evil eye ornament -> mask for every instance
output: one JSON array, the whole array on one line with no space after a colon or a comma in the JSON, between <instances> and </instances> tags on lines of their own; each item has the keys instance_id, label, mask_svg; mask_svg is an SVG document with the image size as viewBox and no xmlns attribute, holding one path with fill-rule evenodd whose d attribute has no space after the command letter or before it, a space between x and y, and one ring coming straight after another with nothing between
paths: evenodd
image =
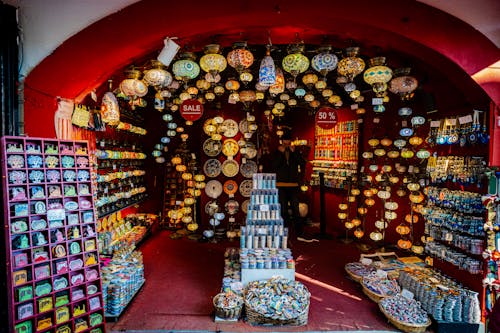
<instances>
[{"instance_id":1,"label":"evil eye ornament","mask_svg":"<svg viewBox=\"0 0 500 333\"><path fill-rule=\"evenodd\" d=\"M399 133L401 136L405 137L409 137L413 135L413 129L409 128L402 128Z\"/></svg>"}]
</instances>

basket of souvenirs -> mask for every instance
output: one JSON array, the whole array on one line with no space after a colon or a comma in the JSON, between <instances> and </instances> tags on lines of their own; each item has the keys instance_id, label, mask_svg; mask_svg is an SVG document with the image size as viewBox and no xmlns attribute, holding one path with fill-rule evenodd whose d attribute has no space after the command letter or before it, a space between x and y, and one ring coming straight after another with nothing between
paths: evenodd
<instances>
[{"instance_id":1,"label":"basket of souvenirs","mask_svg":"<svg viewBox=\"0 0 500 333\"><path fill-rule=\"evenodd\" d=\"M413 299L409 299L399 294L385 298L379 302L379 307L382 312L394 326L404 332L413 333L423 333L426 331L427 327L431 325L431 321L427 313L420 305L421 304Z\"/></svg>"},{"instance_id":2,"label":"basket of souvenirs","mask_svg":"<svg viewBox=\"0 0 500 333\"><path fill-rule=\"evenodd\" d=\"M250 282L247 286L245 292L245 308L247 320L250 324L255 325L284 326L282 325L295 326L307 325L310 299L310 293L302 283L278 277L275 277L268 280Z\"/></svg>"},{"instance_id":3,"label":"basket of souvenirs","mask_svg":"<svg viewBox=\"0 0 500 333\"><path fill-rule=\"evenodd\" d=\"M376 273L371 273L370 275L363 277L361 284L363 292L372 300L377 303L383 298L393 296L399 293L401 289L397 281L386 276L381 276Z\"/></svg>"},{"instance_id":4,"label":"basket of souvenirs","mask_svg":"<svg viewBox=\"0 0 500 333\"><path fill-rule=\"evenodd\" d=\"M348 275L355 281L361 283L363 277L368 275L377 270L374 267L370 265L366 265L360 262L351 262L353 263L348 263L345 265L345 269Z\"/></svg>"},{"instance_id":5,"label":"basket of souvenirs","mask_svg":"<svg viewBox=\"0 0 500 333\"><path fill-rule=\"evenodd\" d=\"M242 297L230 290L229 291L220 293L213 298L213 302L215 310L215 316L224 319L238 319L241 314L244 302Z\"/></svg>"}]
</instances>

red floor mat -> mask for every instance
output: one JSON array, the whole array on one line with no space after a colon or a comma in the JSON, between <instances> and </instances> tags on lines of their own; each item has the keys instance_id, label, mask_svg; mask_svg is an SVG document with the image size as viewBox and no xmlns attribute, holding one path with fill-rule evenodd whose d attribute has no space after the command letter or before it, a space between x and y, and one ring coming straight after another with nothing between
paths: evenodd
<instances>
[{"instance_id":1,"label":"red floor mat","mask_svg":"<svg viewBox=\"0 0 500 333\"><path fill-rule=\"evenodd\" d=\"M292 332L305 331L362 331L395 330L385 319L378 309L377 305L364 296L358 284L346 278L343 267L345 263L359 259L359 250L353 245L347 245L336 240L323 240L311 243L294 242L292 251L297 262L296 269L296 279L304 283L311 293L308 325L300 327L266 327L252 326L241 320L236 323L214 323L212 314L213 310L212 299L220 290L223 272L223 255L226 247L239 247L239 242L201 243L185 239L177 240L170 239L166 230L155 234L142 245L140 249L144 254L145 274L146 282L142 289L116 323L108 323L107 327L108 331L140 330L181 330L186 331L203 330L237 332L260 331Z\"/></svg>"}]
</instances>

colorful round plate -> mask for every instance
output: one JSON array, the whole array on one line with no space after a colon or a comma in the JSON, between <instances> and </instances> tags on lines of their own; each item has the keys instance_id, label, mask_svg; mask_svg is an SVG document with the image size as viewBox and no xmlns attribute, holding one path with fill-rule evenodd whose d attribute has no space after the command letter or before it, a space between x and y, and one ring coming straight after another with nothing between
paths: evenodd
<instances>
[{"instance_id":1,"label":"colorful round plate","mask_svg":"<svg viewBox=\"0 0 500 333\"><path fill-rule=\"evenodd\" d=\"M230 157L234 156L238 153L239 149L239 146L237 141L233 139L226 139L223 144L222 147L222 153L226 156Z\"/></svg>"},{"instance_id":2,"label":"colorful round plate","mask_svg":"<svg viewBox=\"0 0 500 333\"><path fill-rule=\"evenodd\" d=\"M222 173L227 177L233 177L237 175L239 170L239 163L234 160L227 160L223 162L222 167Z\"/></svg>"},{"instance_id":3,"label":"colorful round plate","mask_svg":"<svg viewBox=\"0 0 500 333\"><path fill-rule=\"evenodd\" d=\"M256 173L258 171L258 167L256 163L254 161L248 160L240 166L240 171L242 175L246 178L251 178L255 172Z\"/></svg>"},{"instance_id":4,"label":"colorful round plate","mask_svg":"<svg viewBox=\"0 0 500 333\"><path fill-rule=\"evenodd\" d=\"M215 199L219 197L222 193L223 189L222 185L219 181L215 180L209 180L211 181L207 182L205 189L205 191L208 197Z\"/></svg>"},{"instance_id":5,"label":"colorful round plate","mask_svg":"<svg viewBox=\"0 0 500 333\"><path fill-rule=\"evenodd\" d=\"M231 119L226 119L222 124L220 128L221 128L223 132L221 134L229 138L235 137L239 130L238 124L237 122Z\"/></svg>"},{"instance_id":6,"label":"colorful round plate","mask_svg":"<svg viewBox=\"0 0 500 333\"><path fill-rule=\"evenodd\" d=\"M223 187L224 193L226 193L228 195L233 195L237 192L238 188L238 184L233 180L228 180L224 183Z\"/></svg>"},{"instance_id":7,"label":"colorful round plate","mask_svg":"<svg viewBox=\"0 0 500 333\"><path fill-rule=\"evenodd\" d=\"M225 208L226 212L230 215L234 215L235 214L239 211L239 203L235 200L228 200L225 204Z\"/></svg>"},{"instance_id":8,"label":"colorful round plate","mask_svg":"<svg viewBox=\"0 0 500 333\"><path fill-rule=\"evenodd\" d=\"M220 175L221 171L221 164L219 160L215 159L209 159L204 163L203 170L206 176L211 177L216 177Z\"/></svg>"},{"instance_id":9,"label":"colorful round plate","mask_svg":"<svg viewBox=\"0 0 500 333\"><path fill-rule=\"evenodd\" d=\"M241 204L241 208L244 213L247 214L248 210L248 206L250 202L250 201L251 200L247 199Z\"/></svg>"},{"instance_id":10,"label":"colorful round plate","mask_svg":"<svg viewBox=\"0 0 500 333\"><path fill-rule=\"evenodd\" d=\"M242 181L239 187L240 194L245 197L250 197L253 186L253 181L249 179Z\"/></svg>"},{"instance_id":11,"label":"colorful round plate","mask_svg":"<svg viewBox=\"0 0 500 333\"><path fill-rule=\"evenodd\" d=\"M214 157L218 155L219 155L222 150L222 146L220 141L217 141L210 138L208 138L203 144L203 150L206 155L210 157Z\"/></svg>"}]
</instances>

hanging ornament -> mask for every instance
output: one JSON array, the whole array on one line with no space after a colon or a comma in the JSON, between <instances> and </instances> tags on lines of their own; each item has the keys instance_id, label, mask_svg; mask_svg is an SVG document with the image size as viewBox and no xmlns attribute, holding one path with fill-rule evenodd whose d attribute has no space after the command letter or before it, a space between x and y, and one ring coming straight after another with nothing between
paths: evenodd
<instances>
[{"instance_id":1,"label":"hanging ornament","mask_svg":"<svg viewBox=\"0 0 500 333\"><path fill-rule=\"evenodd\" d=\"M346 57L345 57L339 61L337 69L338 74L346 78L348 82L352 82L355 77L363 71L365 67L365 63L362 59L357 56L359 51L359 47L350 47L346 49Z\"/></svg>"},{"instance_id":2,"label":"hanging ornament","mask_svg":"<svg viewBox=\"0 0 500 333\"><path fill-rule=\"evenodd\" d=\"M385 65L385 57L374 57L376 58L371 58L369 62L370 66L364 73L363 77L365 82L371 85L374 92L376 93L377 97L384 97L386 93L387 87L387 82L391 81L392 75L392 70Z\"/></svg>"},{"instance_id":3,"label":"hanging ornament","mask_svg":"<svg viewBox=\"0 0 500 333\"><path fill-rule=\"evenodd\" d=\"M325 78L329 72L334 70L337 66L338 62L338 57L334 54L330 53L332 46L326 45L319 47L318 51L319 53L312 58L311 64L314 70L318 71Z\"/></svg>"},{"instance_id":4,"label":"hanging ornament","mask_svg":"<svg viewBox=\"0 0 500 333\"><path fill-rule=\"evenodd\" d=\"M167 71L165 66L161 62L157 60L152 60L151 62L150 69L145 70L143 79L146 84L153 87L158 90L159 89L166 87L171 83L173 79L171 74Z\"/></svg>"},{"instance_id":5,"label":"hanging ornament","mask_svg":"<svg viewBox=\"0 0 500 333\"><path fill-rule=\"evenodd\" d=\"M276 83L277 76L275 64L273 59L270 54L270 45L267 45L266 50L266 54L262 60L261 60L259 72L259 79L258 84L264 87L270 87Z\"/></svg>"},{"instance_id":6,"label":"hanging ornament","mask_svg":"<svg viewBox=\"0 0 500 333\"><path fill-rule=\"evenodd\" d=\"M254 61L254 57L252 53L247 49L247 43L243 41L239 42L233 43L233 50L228 53L227 57L227 61L230 66L234 68L240 73L244 70L248 68L252 65Z\"/></svg>"},{"instance_id":7,"label":"hanging ornament","mask_svg":"<svg viewBox=\"0 0 500 333\"><path fill-rule=\"evenodd\" d=\"M180 55L180 60L177 60L173 65L172 70L177 80L181 80L186 83L190 80L195 78L199 76L200 71L200 67L195 61L195 55L190 52L186 52Z\"/></svg>"},{"instance_id":8,"label":"hanging ornament","mask_svg":"<svg viewBox=\"0 0 500 333\"><path fill-rule=\"evenodd\" d=\"M276 68L276 76L275 83L270 86L269 88L269 92L272 96L276 96L284 92L285 86L285 81L283 72L280 68Z\"/></svg>"},{"instance_id":9,"label":"hanging ornament","mask_svg":"<svg viewBox=\"0 0 500 333\"><path fill-rule=\"evenodd\" d=\"M206 77L207 81L212 82L210 83L215 83L215 79L220 72L224 71L227 66L227 62L225 57L219 53L220 51L220 45L216 44L210 44L205 47L205 54L200 59L200 68L206 72L211 74L211 77Z\"/></svg>"},{"instance_id":10,"label":"hanging ornament","mask_svg":"<svg viewBox=\"0 0 500 333\"><path fill-rule=\"evenodd\" d=\"M304 51L304 46L303 41L297 40L297 42L288 46L288 55L283 58L282 65L284 70L289 73L295 78L299 74L305 72L309 67L310 62L308 58L301 53Z\"/></svg>"},{"instance_id":11,"label":"hanging ornament","mask_svg":"<svg viewBox=\"0 0 500 333\"><path fill-rule=\"evenodd\" d=\"M409 75L411 70L410 68L399 68L394 71L394 77L389 83L388 87L389 91L395 94L399 95L400 99L403 101L412 99L414 95L414 92L418 86L418 81L413 77Z\"/></svg>"}]
</instances>

